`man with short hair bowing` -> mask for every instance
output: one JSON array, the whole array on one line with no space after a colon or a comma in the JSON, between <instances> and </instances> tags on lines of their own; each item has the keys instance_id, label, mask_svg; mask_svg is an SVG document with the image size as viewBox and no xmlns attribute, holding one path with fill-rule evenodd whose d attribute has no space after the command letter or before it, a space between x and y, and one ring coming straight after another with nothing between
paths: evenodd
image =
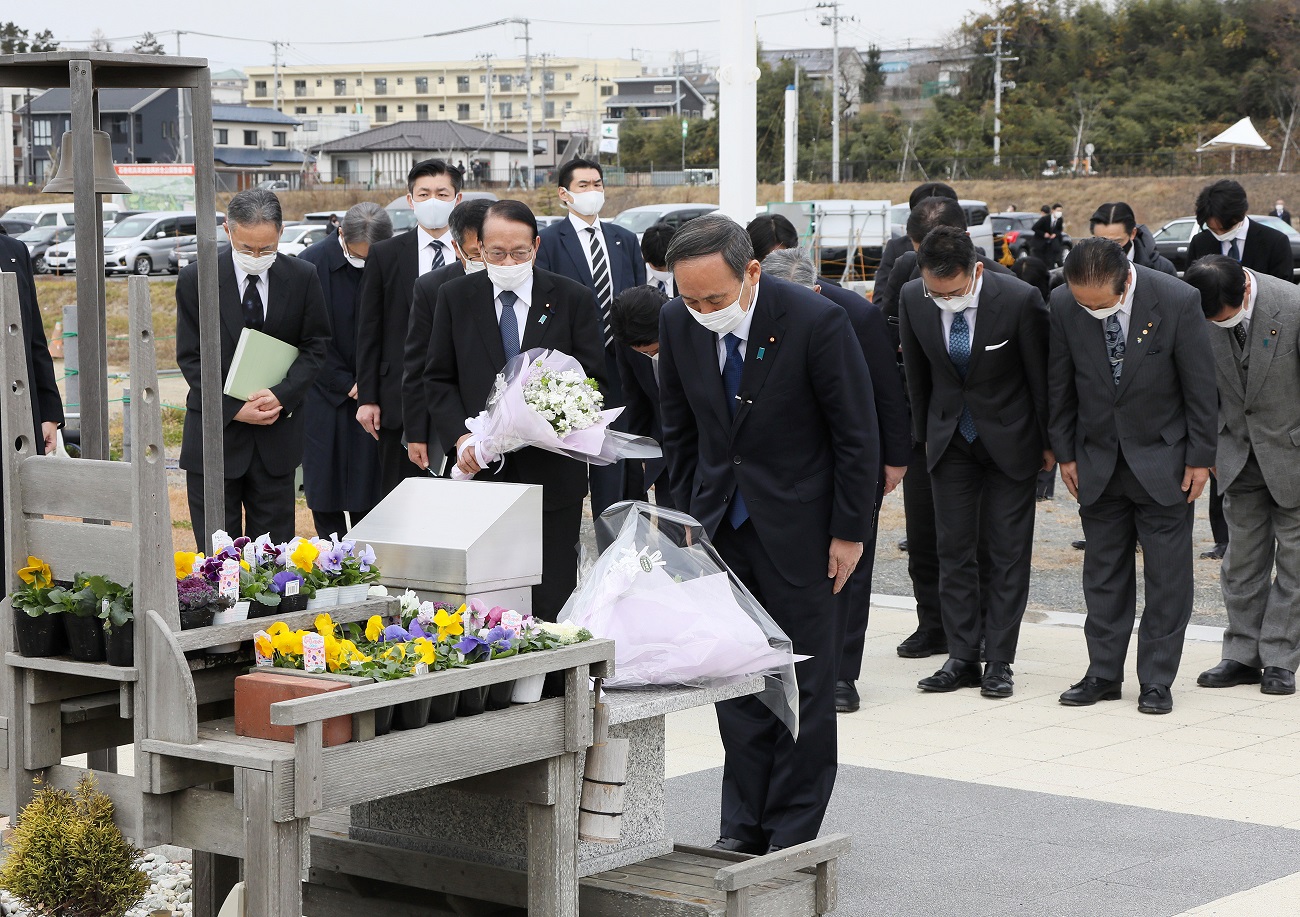
<instances>
[{"instance_id":1,"label":"man with short hair bowing","mask_svg":"<svg viewBox=\"0 0 1300 917\"><path fill-rule=\"evenodd\" d=\"M879 459L878 432L870 375L844 310L810 290L762 275L746 230L724 215L711 213L688 222L674 236L666 255L680 295L661 310L659 360L664 449L677 507L700 521L723 559L791 639L796 653L812 656L798 665L800 725L798 741L758 699L748 696L716 705L725 752L720 848L758 854L815 839L836 777L835 676L843 633L833 600L858 564L870 526Z\"/></svg>"},{"instance_id":2,"label":"man with short hair bowing","mask_svg":"<svg viewBox=\"0 0 1300 917\"><path fill-rule=\"evenodd\" d=\"M1116 242L1097 237L1078 241L1064 264L1065 283L1051 296L1049 386L1051 443L1061 467L1061 478L1079 502L1086 543L1082 586L1088 611L1084 628L1090 663L1085 677L1059 697L1062 705L1083 706L1120 698L1126 654L1136 611L1135 546L1142 545L1146 602L1138 634L1139 712L1161 714L1172 711L1171 693L1193 604L1192 535L1194 503L1204 488L1216 453L1217 397L1206 325L1196 291L1175 278L1131 263Z\"/></svg>"}]
</instances>

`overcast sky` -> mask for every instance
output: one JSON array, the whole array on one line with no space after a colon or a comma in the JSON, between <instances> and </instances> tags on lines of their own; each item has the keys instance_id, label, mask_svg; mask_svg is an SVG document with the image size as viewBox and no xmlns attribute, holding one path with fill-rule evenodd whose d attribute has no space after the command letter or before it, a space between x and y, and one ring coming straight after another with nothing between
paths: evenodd
<instances>
[{"instance_id":1,"label":"overcast sky","mask_svg":"<svg viewBox=\"0 0 1300 917\"><path fill-rule=\"evenodd\" d=\"M16 5L4 15L33 32L48 28L70 47L89 39L97 27L115 41L113 50L128 50L136 35L148 29L158 35L170 54L176 51L176 30L181 30L181 53L208 58L214 70L272 63L271 40L284 42L282 63L305 64L466 59L487 51L502 56L523 56L520 26L498 27L456 37L424 38L420 36L511 17L530 17L534 52L576 56L636 56L650 66L670 66L676 49L717 62L719 0L498 0L490 3L393 0L314 0L239 3L61 0L57 3ZM840 5L840 15L857 17L840 25L841 44L864 48L873 43L885 48L932 43L946 35L971 12L986 10L986 0L932 0L916 5L875 0L851 0ZM832 33L817 20L828 11L816 9L816 0L754 0L759 40L767 48L829 47ZM202 36L195 32L242 37L235 40ZM644 20L650 11L657 15L656 23Z\"/></svg>"}]
</instances>

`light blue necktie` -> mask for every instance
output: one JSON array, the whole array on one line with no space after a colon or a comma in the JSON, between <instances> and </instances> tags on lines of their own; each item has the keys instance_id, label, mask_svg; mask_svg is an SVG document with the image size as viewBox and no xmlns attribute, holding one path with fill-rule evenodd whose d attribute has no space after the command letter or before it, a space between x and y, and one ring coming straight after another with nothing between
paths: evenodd
<instances>
[{"instance_id":1,"label":"light blue necktie","mask_svg":"<svg viewBox=\"0 0 1300 917\"><path fill-rule=\"evenodd\" d=\"M969 324L963 312L953 317L949 338L949 349L950 357L963 382L968 372L971 355L971 337ZM966 441L971 444L978 436L972 413L963 400L963 407L958 429Z\"/></svg>"},{"instance_id":2,"label":"light blue necktie","mask_svg":"<svg viewBox=\"0 0 1300 917\"><path fill-rule=\"evenodd\" d=\"M738 406L737 398L739 394L743 372L743 358L739 351L741 340L736 334L727 333L723 339L726 350L726 359L722 372L723 385L730 417L734 419ZM743 496L737 486L732 498L732 502L727 518L733 529L739 528L749 517Z\"/></svg>"},{"instance_id":3,"label":"light blue necktie","mask_svg":"<svg viewBox=\"0 0 1300 917\"><path fill-rule=\"evenodd\" d=\"M502 310L499 325L501 337L507 363L520 353L520 339L518 325L518 321L514 307L518 299L517 295L514 291L503 290L498 298L502 306Z\"/></svg>"}]
</instances>

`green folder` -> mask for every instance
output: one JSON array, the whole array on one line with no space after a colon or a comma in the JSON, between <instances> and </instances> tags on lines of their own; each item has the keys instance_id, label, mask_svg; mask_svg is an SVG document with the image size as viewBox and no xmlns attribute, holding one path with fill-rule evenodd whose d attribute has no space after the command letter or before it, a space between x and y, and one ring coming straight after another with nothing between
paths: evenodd
<instances>
[{"instance_id":1,"label":"green folder","mask_svg":"<svg viewBox=\"0 0 1300 917\"><path fill-rule=\"evenodd\" d=\"M263 332L244 327L237 344L223 390L224 394L247 402L255 392L270 388L283 381L299 353L298 348Z\"/></svg>"}]
</instances>

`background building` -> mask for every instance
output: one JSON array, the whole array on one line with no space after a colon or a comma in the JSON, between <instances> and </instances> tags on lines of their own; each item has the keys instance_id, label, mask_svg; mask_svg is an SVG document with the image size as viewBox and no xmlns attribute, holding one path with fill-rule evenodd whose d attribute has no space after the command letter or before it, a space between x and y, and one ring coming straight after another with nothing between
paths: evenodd
<instances>
[{"instance_id":1,"label":"background building","mask_svg":"<svg viewBox=\"0 0 1300 917\"><path fill-rule=\"evenodd\" d=\"M378 126L370 130L322 144L314 149L318 177L321 182L376 187L402 188L412 164L435 156L466 169L466 187L506 186L519 177L518 169L527 165L527 147L522 136L509 136L485 131L473 126L445 120L431 120ZM544 154L543 144L535 143L535 149L539 166Z\"/></svg>"},{"instance_id":2,"label":"background building","mask_svg":"<svg viewBox=\"0 0 1300 917\"><path fill-rule=\"evenodd\" d=\"M296 147L293 136L299 124L297 120L272 110L239 105L213 105L214 156L218 189L234 191L250 188L265 180L287 180L293 188L300 187L313 163L313 156Z\"/></svg>"},{"instance_id":3,"label":"background building","mask_svg":"<svg viewBox=\"0 0 1300 917\"><path fill-rule=\"evenodd\" d=\"M616 79L617 92L605 100L605 118L612 121L621 120L634 109L643 120L659 120L667 117L686 118L703 117L708 104L705 98L691 81L684 76L639 76Z\"/></svg>"}]
</instances>

